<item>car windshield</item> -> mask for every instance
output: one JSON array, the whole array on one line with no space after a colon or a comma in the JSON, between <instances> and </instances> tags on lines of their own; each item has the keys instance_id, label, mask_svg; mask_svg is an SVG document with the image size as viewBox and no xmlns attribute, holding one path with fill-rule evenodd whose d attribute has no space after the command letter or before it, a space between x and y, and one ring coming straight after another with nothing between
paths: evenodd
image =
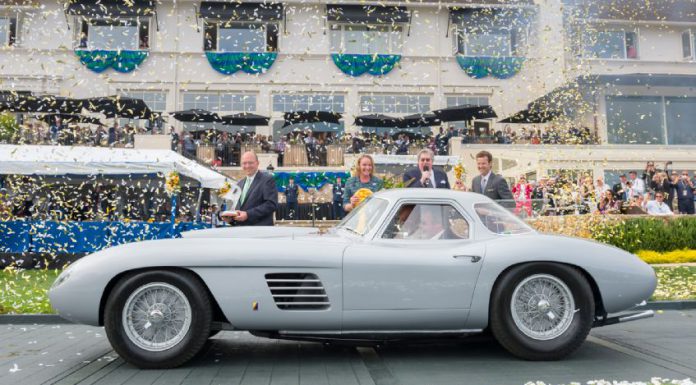
<instances>
[{"instance_id":1,"label":"car windshield","mask_svg":"<svg viewBox=\"0 0 696 385\"><path fill-rule=\"evenodd\" d=\"M527 224L502 207L495 203L479 203L474 205L475 211L485 226L491 231L497 234L517 234L528 233L534 231Z\"/></svg>"},{"instance_id":2,"label":"car windshield","mask_svg":"<svg viewBox=\"0 0 696 385\"><path fill-rule=\"evenodd\" d=\"M379 220L386 209L388 204L387 200L372 197L368 197L345 217L337 226L337 228L342 228L362 236L369 232L374 227L377 225Z\"/></svg>"}]
</instances>

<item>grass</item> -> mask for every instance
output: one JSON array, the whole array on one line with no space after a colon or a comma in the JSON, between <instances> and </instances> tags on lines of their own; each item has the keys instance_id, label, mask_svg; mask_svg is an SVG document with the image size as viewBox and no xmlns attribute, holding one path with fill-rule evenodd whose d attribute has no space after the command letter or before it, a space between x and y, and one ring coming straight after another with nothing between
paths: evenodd
<instances>
[{"instance_id":1,"label":"grass","mask_svg":"<svg viewBox=\"0 0 696 385\"><path fill-rule=\"evenodd\" d=\"M28 270L6 269L0 272L0 314L50 314L55 313L50 304L46 293L59 274L61 270ZM658 278L658 286L651 300L696 300L696 266L655 266L655 270Z\"/></svg>"}]
</instances>

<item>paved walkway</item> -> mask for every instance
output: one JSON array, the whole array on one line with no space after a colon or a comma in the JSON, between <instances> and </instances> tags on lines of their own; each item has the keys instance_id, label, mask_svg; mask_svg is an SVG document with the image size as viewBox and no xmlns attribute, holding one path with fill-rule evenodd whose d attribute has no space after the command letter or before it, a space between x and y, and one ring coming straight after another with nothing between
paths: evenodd
<instances>
[{"instance_id":1,"label":"paved walkway","mask_svg":"<svg viewBox=\"0 0 696 385\"><path fill-rule=\"evenodd\" d=\"M588 381L594 379L647 381L652 377L679 379L696 378L696 310L686 311L666 311L652 319L595 329L588 340L577 353L565 360L552 362L528 362L513 358L493 341L475 338L445 344L393 345L375 348L338 346L263 339L241 332L224 332L214 338L199 357L184 367L171 370L140 370L126 363L112 351L102 329L75 325L0 325L0 384L20 385L39 384L348 384L523 384L528 381L542 381L556 384Z\"/></svg>"}]
</instances>

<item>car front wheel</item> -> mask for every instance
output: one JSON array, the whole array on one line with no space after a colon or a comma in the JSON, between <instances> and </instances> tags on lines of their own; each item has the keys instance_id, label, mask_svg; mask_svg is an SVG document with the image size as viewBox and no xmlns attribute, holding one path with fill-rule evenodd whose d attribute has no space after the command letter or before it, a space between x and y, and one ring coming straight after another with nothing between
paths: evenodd
<instances>
[{"instance_id":1,"label":"car front wheel","mask_svg":"<svg viewBox=\"0 0 696 385\"><path fill-rule=\"evenodd\" d=\"M147 271L126 276L118 282L109 296L105 308L105 331L115 351L128 362L141 368L170 368L180 366L196 355L201 349L209 336L212 319L212 308L206 289L197 277L186 271Z\"/></svg>"},{"instance_id":2,"label":"car front wheel","mask_svg":"<svg viewBox=\"0 0 696 385\"><path fill-rule=\"evenodd\" d=\"M532 263L515 267L509 271L496 283L491 300L490 324L492 332L500 344L514 355L527 360L554 360L562 358L574 352L585 340L591 328L594 315L594 297L587 279L576 269L566 265L547 263Z\"/></svg>"}]
</instances>

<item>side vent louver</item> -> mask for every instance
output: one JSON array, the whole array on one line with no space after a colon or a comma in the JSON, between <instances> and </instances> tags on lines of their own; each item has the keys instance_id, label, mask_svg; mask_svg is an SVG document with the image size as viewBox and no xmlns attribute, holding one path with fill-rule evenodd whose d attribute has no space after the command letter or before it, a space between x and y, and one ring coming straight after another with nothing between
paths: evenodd
<instances>
[{"instance_id":1,"label":"side vent louver","mask_svg":"<svg viewBox=\"0 0 696 385\"><path fill-rule=\"evenodd\" d=\"M265 275L266 281L277 307L282 310L323 310L328 309L330 305L329 300L322 283L316 274L308 273L270 273Z\"/></svg>"}]
</instances>

